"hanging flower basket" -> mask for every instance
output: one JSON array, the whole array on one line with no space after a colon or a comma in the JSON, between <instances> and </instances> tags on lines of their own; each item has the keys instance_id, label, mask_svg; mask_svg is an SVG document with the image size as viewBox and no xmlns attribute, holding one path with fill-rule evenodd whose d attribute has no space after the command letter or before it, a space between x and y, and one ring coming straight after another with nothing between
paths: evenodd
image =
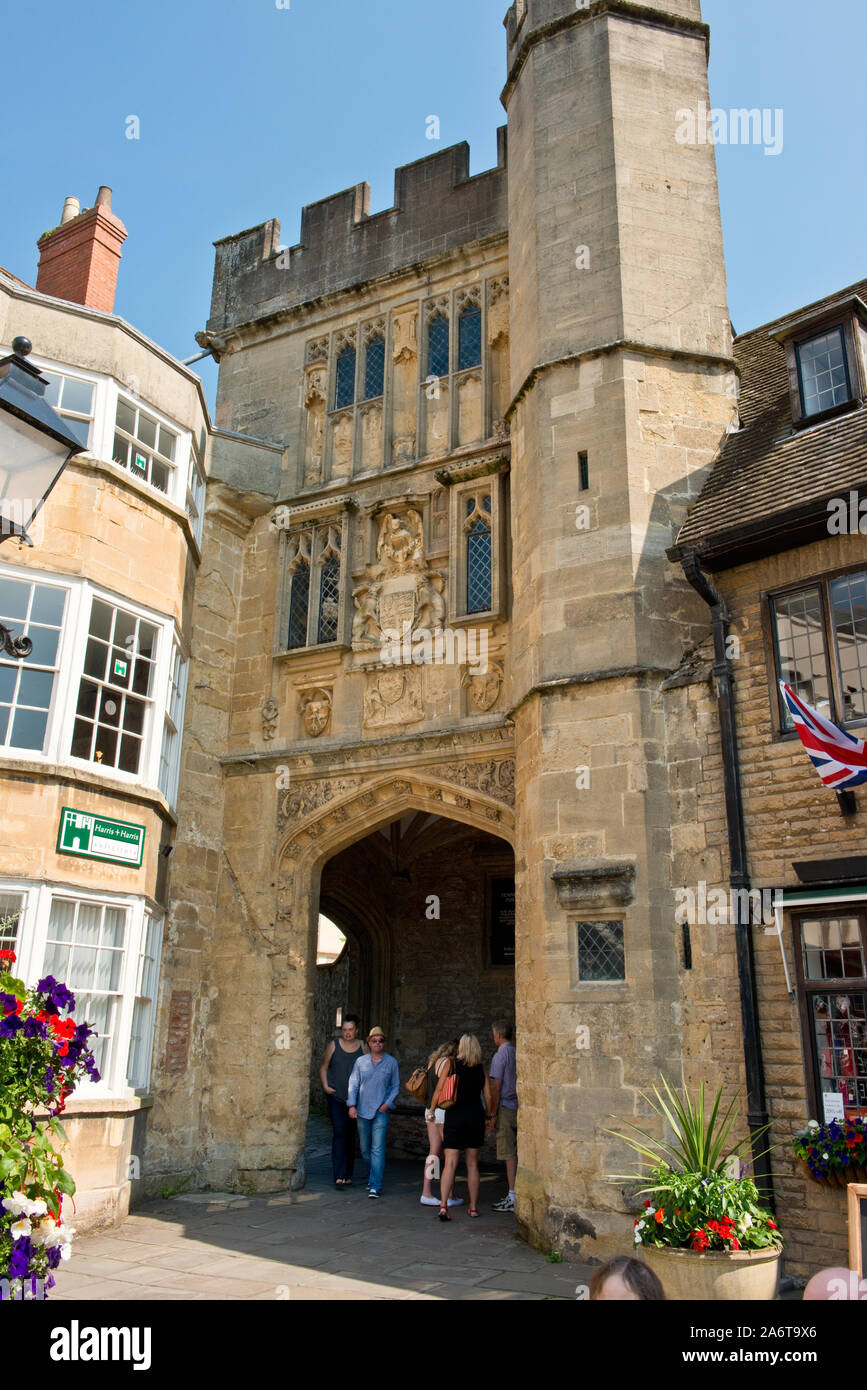
<instances>
[{"instance_id":1,"label":"hanging flower basket","mask_svg":"<svg viewBox=\"0 0 867 1390\"><path fill-rule=\"evenodd\" d=\"M43 1299L54 1284L53 1271L70 1256L73 1231L63 1220L63 1197L71 1198L76 1188L54 1143L67 1139L57 1117L81 1077L87 1072L95 1081L100 1078L87 1042L93 1031L85 1024L76 1024L70 1013L75 1005L73 994L49 975L31 990L11 974L14 953L0 950L0 1299ZM40 1110L47 1111L50 1119L38 1122L33 1114Z\"/></svg>"},{"instance_id":2,"label":"hanging flower basket","mask_svg":"<svg viewBox=\"0 0 867 1390\"><path fill-rule=\"evenodd\" d=\"M793 1149L802 1173L811 1180L827 1186L846 1188L849 1183L867 1183L867 1122L860 1119L833 1120L821 1126L813 1119L793 1140Z\"/></svg>"}]
</instances>

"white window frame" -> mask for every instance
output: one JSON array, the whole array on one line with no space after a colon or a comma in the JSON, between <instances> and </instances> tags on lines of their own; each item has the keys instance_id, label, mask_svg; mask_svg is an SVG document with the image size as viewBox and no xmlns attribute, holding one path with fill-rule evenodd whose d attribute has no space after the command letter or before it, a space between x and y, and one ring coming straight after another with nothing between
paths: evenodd
<instances>
[{"instance_id":1,"label":"white window frame","mask_svg":"<svg viewBox=\"0 0 867 1390\"><path fill-rule=\"evenodd\" d=\"M58 665L47 724L44 751L6 747L0 750L0 756L22 758L43 763L93 771L124 786L145 787L159 790L162 741L169 694L173 647L178 640L175 620L85 580L0 563L0 576L29 583L42 582L68 590L66 614L58 651ZM152 694L147 699L141 766L136 774L71 755L71 746L93 597L119 608L155 626L158 630Z\"/></svg>"},{"instance_id":2,"label":"white window frame","mask_svg":"<svg viewBox=\"0 0 867 1390\"><path fill-rule=\"evenodd\" d=\"M162 910L141 896L92 891L68 884L42 883L10 878L0 880L0 893L23 893L26 901L19 920L19 937L15 973L32 989L43 976L49 920L52 901L58 898L123 910L128 914L123 951L124 957L117 992L119 1001L116 1025L108 1068L97 1084L85 1076L76 1087L75 1099L104 1097L129 1098L136 1092L126 1083L134 1006L140 981L141 960L146 942L148 915L163 917ZM155 1018L160 984L161 958L156 977ZM74 1016L77 1022L85 1022L76 1009Z\"/></svg>"},{"instance_id":3,"label":"white window frame","mask_svg":"<svg viewBox=\"0 0 867 1390\"><path fill-rule=\"evenodd\" d=\"M159 998L163 946L165 933L165 914L161 911L155 911L145 904L136 978L136 986L132 1012L130 1016L130 1033L127 1042L127 1058L125 1077L127 1086L136 1091L147 1091L150 1085L153 1060L153 1049ZM132 1026L134 1021L136 1005L146 999L150 1002L151 1009L145 1037L144 1035L146 1066L141 1080L130 1079L132 1041ZM155 968L153 995L143 995L142 990L149 930L153 923L157 933L153 959Z\"/></svg>"},{"instance_id":4,"label":"white window frame","mask_svg":"<svg viewBox=\"0 0 867 1390\"><path fill-rule=\"evenodd\" d=\"M147 495L167 499L183 511L187 511L187 492L190 476L190 463L193 456L191 431L169 417L124 384L114 379L42 356L32 356L28 358L36 368L59 376L76 378L94 386L93 411L89 426L87 454L118 469L142 488ZM177 435L176 457L171 466L172 471L169 490L165 492L135 475L129 468L113 463L113 447L118 397L123 398L135 408L144 410ZM202 528L199 524L199 542Z\"/></svg>"},{"instance_id":5,"label":"white window frame","mask_svg":"<svg viewBox=\"0 0 867 1390\"><path fill-rule=\"evenodd\" d=\"M189 655L176 630L173 636L169 666L159 760L159 786L169 805L174 809L177 801L189 666ZM170 759L164 759L163 754L167 734L172 734L174 738ZM177 690L177 710L172 712L172 692ZM178 681L174 681L176 658L179 662ZM164 765L166 770L164 780L162 775Z\"/></svg>"}]
</instances>

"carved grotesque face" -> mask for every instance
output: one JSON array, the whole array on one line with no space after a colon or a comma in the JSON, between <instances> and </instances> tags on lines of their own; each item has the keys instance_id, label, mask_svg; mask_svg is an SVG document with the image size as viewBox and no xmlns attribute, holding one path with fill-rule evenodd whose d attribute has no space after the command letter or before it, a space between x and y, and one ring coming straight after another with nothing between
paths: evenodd
<instances>
[{"instance_id":1,"label":"carved grotesque face","mask_svg":"<svg viewBox=\"0 0 867 1390\"><path fill-rule=\"evenodd\" d=\"M326 700L316 698L308 701L304 709L304 721L307 732L314 737L320 735L325 729L329 721L330 705Z\"/></svg>"}]
</instances>

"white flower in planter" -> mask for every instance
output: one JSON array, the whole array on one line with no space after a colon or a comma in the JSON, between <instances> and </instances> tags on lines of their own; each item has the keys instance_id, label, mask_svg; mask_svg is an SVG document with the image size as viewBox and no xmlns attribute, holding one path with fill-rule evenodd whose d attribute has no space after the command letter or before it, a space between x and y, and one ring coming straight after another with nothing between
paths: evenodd
<instances>
[{"instance_id":1,"label":"white flower in planter","mask_svg":"<svg viewBox=\"0 0 867 1390\"><path fill-rule=\"evenodd\" d=\"M0 1203L7 1214L19 1217L28 1214L28 1209L30 1205L30 1201L23 1192L18 1192L9 1197L4 1198Z\"/></svg>"},{"instance_id":2,"label":"white flower in planter","mask_svg":"<svg viewBox=\"0 0 867 1390\"><path fill-rule=\"evenodd\" d=\"M29 1218L24 1217L17 1222L11 1225L10 1230L12 1237L16 1240L22 1237L31 1236L32 1228Z\"/></svg>"}]
</instances>

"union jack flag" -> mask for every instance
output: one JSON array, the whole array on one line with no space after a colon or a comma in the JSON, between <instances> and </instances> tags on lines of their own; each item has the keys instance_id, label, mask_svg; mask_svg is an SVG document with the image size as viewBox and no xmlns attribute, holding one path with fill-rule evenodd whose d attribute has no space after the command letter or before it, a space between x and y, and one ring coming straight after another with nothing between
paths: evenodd
<instances>
[{"instance_id":1,"label":"union jack flag","mask_svg":"<svg viewBox=\"0 0 867 1390\"><path fill-rule=\"evenodd\" d=\"M823 783L837 791L856 786L867 781L867 745L828 720L796 695L786 683L779 681L780 689L801 740Z\"/></svg>"}]
</instances>

